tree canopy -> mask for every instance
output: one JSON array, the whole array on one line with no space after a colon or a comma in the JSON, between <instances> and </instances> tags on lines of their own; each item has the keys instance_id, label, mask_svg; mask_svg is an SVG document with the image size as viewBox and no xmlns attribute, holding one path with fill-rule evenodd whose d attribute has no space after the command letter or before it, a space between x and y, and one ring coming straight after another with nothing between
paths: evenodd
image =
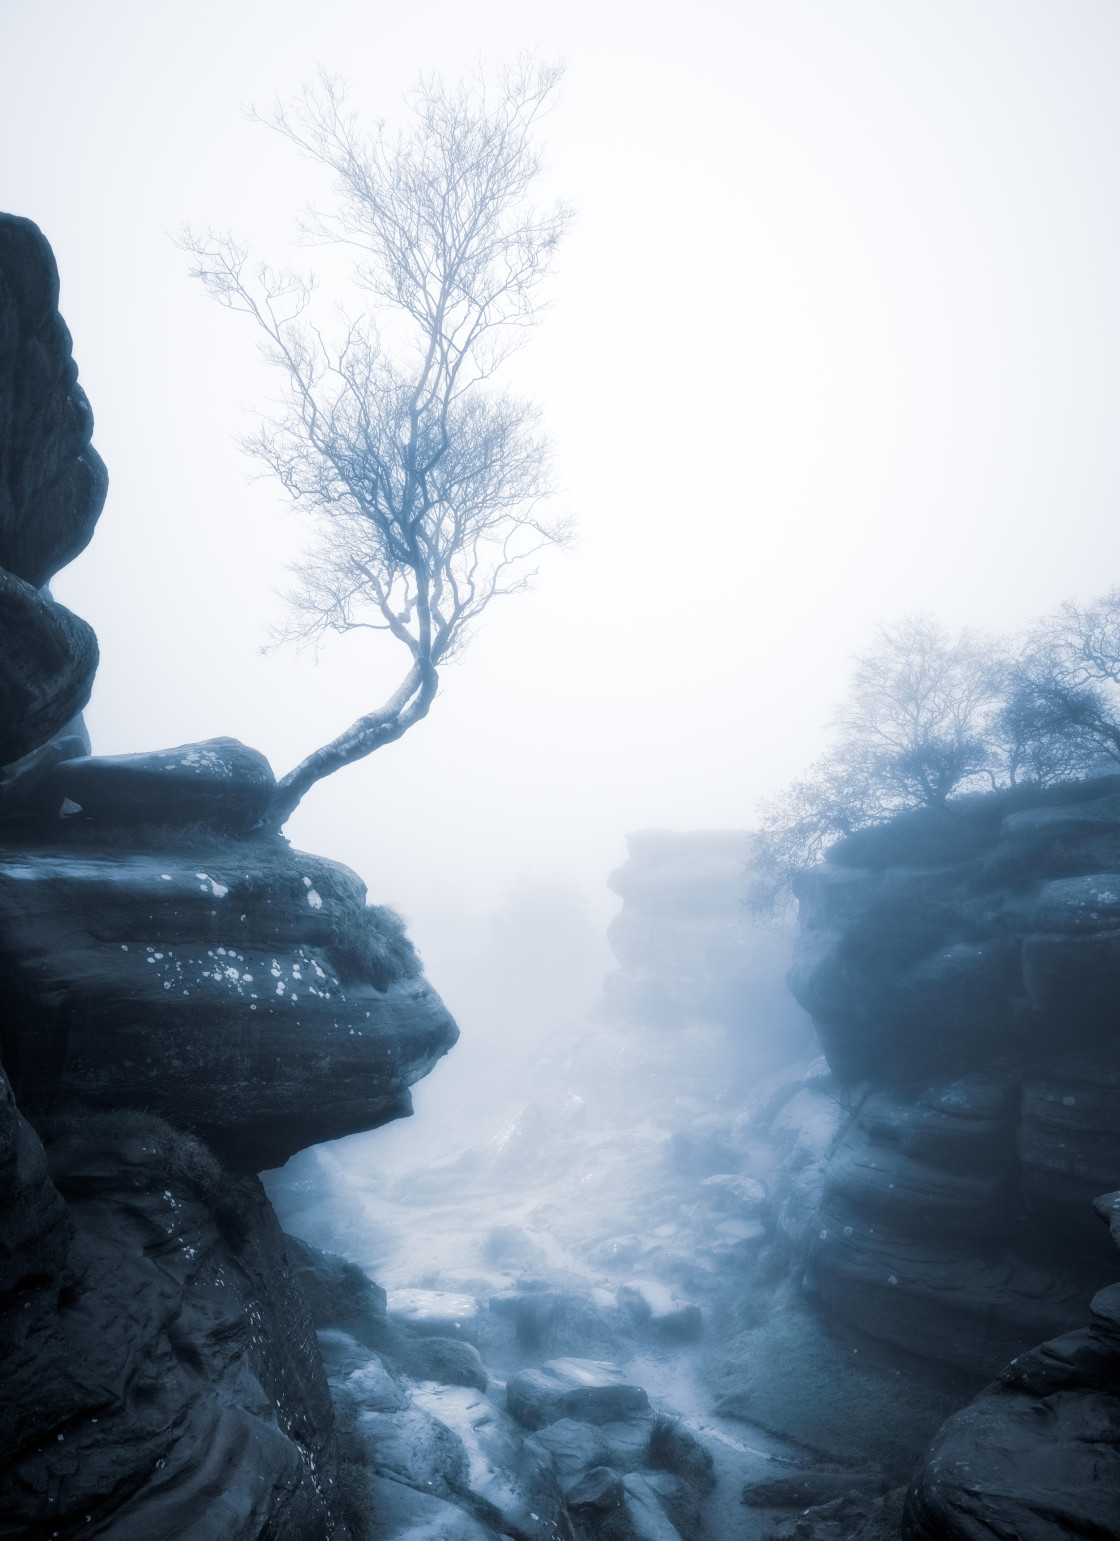
<instances>
[{"instance_id":1,"label":"tree canopy","mask_svg":"<svg viewBox=\"0 0 1120 1541\"><path fill-rule=\"evenodd\" d=\"M533 404L494 383L503 365L540 313L541 287L569 219L564 205L540 212L529 199L541 167L537 125L556 93L560 70L525 59L491 85L481 78L454 86L423 78L409 100L409 123L396 133L363 127L340 81L324 74L293 103L260 120L330 173L333 204L303 218L305 240L339 245L350 253L353 303L320 316L315 275L250 261L248 247L228 233L184 231L180 244L193 256L192 272L215 301L255 323L263 355L282 380L281 402L242 443L314 522L315 542L297 567L283 638L312 644L333 633L384 632L405 652L406 668L397 690L281 778L268 822L279 828L314 782L398 738L426 714L437 690L439 666L459 656L492 600L524 590L532 581L540 553L568 540L568 524L543 510L550 487L549 446Z\"/></svg>"}]
</instances>

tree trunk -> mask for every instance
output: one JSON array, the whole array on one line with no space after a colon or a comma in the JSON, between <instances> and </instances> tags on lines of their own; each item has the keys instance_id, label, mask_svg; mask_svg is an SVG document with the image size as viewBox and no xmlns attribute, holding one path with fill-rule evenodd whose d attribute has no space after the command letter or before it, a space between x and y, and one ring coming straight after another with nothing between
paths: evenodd
<instances>
[{"instance_id":1,"label":"tree trunk","mask_svg":"<svg viewBox=\"0 0 1120 1541\"><path fill-rule=\"evenodd\" d=\"M338 770L367 756L384 745L398 739L428 712L438 686L438 674L433 664L417 662L397 691L384 706L360 718L334 740L315 751L278 781L273 798L261 822L262 829L278 833L306 794L315 783Z\"/></svg>"}]
</instances>

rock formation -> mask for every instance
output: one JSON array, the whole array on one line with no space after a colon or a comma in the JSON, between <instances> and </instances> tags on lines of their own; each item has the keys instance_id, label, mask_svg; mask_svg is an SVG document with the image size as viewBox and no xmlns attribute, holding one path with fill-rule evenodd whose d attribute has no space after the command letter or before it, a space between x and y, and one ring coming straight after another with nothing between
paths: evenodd
<instances>
[{"instance_id":1,"label":"rock formation","mask_svg":"<svg viewBox=\"0 0 1120 1541\"><path fill-rule=\"evenodd\" d=\"M842 841L799 887L801 931L790 979L793 991L810 1012L850 1111L825 1172L807 1265L808 1285L830 1317L869 1337L985 1379L1020 1349L1080 1322L1090 1296L1110 1279L1114 1261L1088 1204L1120 1172L1120 1044L1114 1023L1120 966L1120 778L1050 788L1013 789L906 816Z\"/></svg>"},{"instance_id":2,"label":"rock formation","mask_svg":"<svg viewBox=\"0 0 1120 1541\"><path fill-rule=\"evenodd\" d=\"M621 970L607 982L608 999L621 1012L654 1025L718 1024L726 1030L732 1053L743 1043L754 1074L767 1051L781 1064L799 1035L808 1040L807 1025L782 982L791 938L783 929L759 928L746 910L756 838L747 832L718 830L686 832L647 830L627 836L629 859L608 878L608 886L624 900L607 933Z\"/></svg>"},{"instance_id":3,"label":"rock formation","mask_svg":"<svg viewBox=\"0 0 1120 1541\"><path fill-rule=\"evenodd\" d=\"M254 832L275 780L264 756L228 738L139 755L93 758L80 718L98 660L92 630L51 599L45 582L88 542L106 494L105 469L90 444L92 420L57 309L58 277L48 244L31 222L0 214L0 958L6 1009L0 1033L0 1362L3 1366L0 1535L301 1541L353 1535L339 1488L331 1396L302 1283L307 1261L287 1243L255 1174L310 1144L374 1126L410 1112L409 1088L458 1036L394 914L367 904L364 885L349 869Z\"/></svg>"},{"instance_id":4,"label":"rock formation","mask_svg":"<svg viewBox=\"0 0 1120 1541\"><path fill-rule=\"evenodd\" d=\"M1020 1354L978 1398L946 1422L933 1442L908 1493L903 1532L908 1541L973 1541L982 1537L1020 1537L1024 1541L1063 1541L1069 1537L1105 1537L1120 1534L1120 1286L1119 1282L1099 1291L1090 1304L1090 1324ZM1120 1246L1120 1194L1103 1195L1094 1206Z\"/></svg>"}]
</instances>

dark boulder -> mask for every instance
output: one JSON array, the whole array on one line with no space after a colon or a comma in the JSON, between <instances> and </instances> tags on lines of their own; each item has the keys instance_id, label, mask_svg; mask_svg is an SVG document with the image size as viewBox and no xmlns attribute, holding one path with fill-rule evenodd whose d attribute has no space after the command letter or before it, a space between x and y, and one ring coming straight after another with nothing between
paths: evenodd
<instances>
[{"instance_id":1,"label":"dark boulder","mask_svg":"<svg viewBox=\"0 0 1120 1541\"><path fill-rule=\"evenodd\" d=\"M0 957L7 997L0 1046L20 1106L33 1123L52 1112L75 1107L151 1109L193 1130L242 1171L278 1166L305 1146L369 1128L411 1112L409 1089L457 1040L456 1026L422 974L414 954L398 947L399 922L365 904L364 884L343 865L297 852L275 839L242 843L220 839L201 849L164 853L85 844L0 851ZM370 934L381 926L389 942L375 973L368 958ZM364 962L352 944L360 931L367 944Z\"/></svg>"},{"instance_id":2,"label":"dark boulder","mask_svg":"<svg viewBox=\"0 0 1120 1541\"><path fill-rule=\"evenodd\" d=\"M623 1506L625 1495L622 1479L611 1467L597 1466L586 1472L566 1493L566 1503L569 1510L578 1515L581 1510L601 1513L611 1513Z\"/></svg>"},{"instance_id":3,"label":"dark boulder","mask_svg":"<svg viewBox=\"0 0 1120 1541\"><path fill-rule=\"evenodd\" d=\"M0 566L37 589L87 545L104 503L109 480L103 463L90 444L93 422L89 403L77 380L70 335L58 312L59 278L52 251L39 229L30 220L0 213Z\"/></svg>"},{"instance_id":4,"label":"dark boulder","mask_svg":"<svg viewBox=\"0 0 1120 1541\"><path fill-rule=\"evenodd\" d=\"M41 796L51 802L55 813L68 801L67 816L102 825L124 826L205 824L230 833L246 832L258 825L275 789L275 779L267 759L259 752L227 736L168 749L115 756L71 757L53 766L42 778Z\"/></svg>"},{"instance_id":5,"label":"dark boulder","mask_svg":"<svg viewBox=\"0 0 1120 1541\"><path fill-rule=\"evenodd\" d=\"M545 1363L539 1370L523 1370L512 1376L507 1385L507 1407L512 1416L527 1429L539 1429L563 1419L599 1424L605 1424L648 1409L648 1396L642 1388L628 1383L622 1370L615 1365L602 1361L562 1358Z\"/></svg>"},{"instance_id":6,"label":"dark boulder","mask_svg":"<svg viewBox=\"0 0 1120 1541\"><path fill-rule=\"evenodd\" d=\"M293 1275L302 1287L316 1329L343 1332L368 1349L376 1349L385 1343L387 1334L386 1293L357 1265L335 1254L323 1251L294 1236L285 1235L285 1243Z\"/></svg>"},{"instance_id":7,"label":"dark boulder","mask_svg":"<svg viewBox=\"0 0 1120 1541\"><path fill-rule=\"evenodd\" d=\"M88 702L99 657L95 635L87 623L34 587L0 567L0 765L6 766L27 756L61 730Z\"/></svg>"}]
</instances>

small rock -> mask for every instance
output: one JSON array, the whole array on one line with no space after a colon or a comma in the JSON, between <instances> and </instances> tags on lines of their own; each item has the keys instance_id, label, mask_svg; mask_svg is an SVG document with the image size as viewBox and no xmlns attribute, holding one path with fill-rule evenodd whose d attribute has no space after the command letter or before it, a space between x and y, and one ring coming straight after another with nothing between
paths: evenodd
<instances>
[{"instance_id":1,"label":"small rock","mask_svg":"<svg viewBox=\"0 0 1120 1541\"><path fill-rule=\"evenodd\" d=\"M680 1534L664 1511L656 1485L650 1479L650 1474L633 1473L623 1478L624 1500L628 1518L638 1541L680 1541Z\"/></svg>"},{"instance_id":2,"label":"small rock","mask_svg":"<svg viewBox=\"0 0 1120 1541\"><path fill-rule=\"evenodd\" d=\"M524 1370L512 1377L507 1386L507 1405L511 1415L526 1428L538 1429L564 1418L602 1424L648 1408L648 1396L642 1388L626 1382L624 1373L619 1367L604 1361L564 1358L547 1362L540 1370Z\"/></svg>"},{"instance_id":3,"label":"small rock","mask_svg":"<svg viewBox=\"0 0 1120 1541\"><path fill-rule=\"evenodd\" d=\"M552 1460L562 1485L579 1477L589 1469L598 1467L608 1459L609 1453L608 1445L597 1428L586 1422L578 1422L570 1418L564 1418L539 1430L534 1436L534 1442L545 1449Z\"/></svg>"},{"instance_id":4,"label":"small rock","mask_svg":"<svg viewBox=\"0 0 1120 1541\"><path fill-rule=\"evenodd\" d=\"M609 1466L597 1466L586 1472L566 1493L566 1502L570 1510L590 1509L610 1513L622 1506L625 1496L622 1478Z\"/></svg>"}]
</instances>

